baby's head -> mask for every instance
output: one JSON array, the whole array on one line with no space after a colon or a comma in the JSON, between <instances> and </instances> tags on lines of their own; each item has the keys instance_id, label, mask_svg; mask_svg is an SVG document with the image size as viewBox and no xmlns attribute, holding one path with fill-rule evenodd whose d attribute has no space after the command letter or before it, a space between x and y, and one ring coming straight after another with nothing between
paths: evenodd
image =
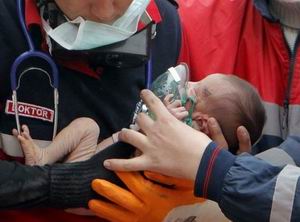
<instances>
[{"instance_id":1,"label":"baby's head","mask_svg":"<svg viewBox=\"0 0 300 222\"><path fill-rule=\"evenodd\" d=\"M194 111L192 115L193 123L193 127L209 135L209 131L207 125L207 121L209 117L214 117L220 125L231 152L236 153L238 149L237 129L240 125L246 127L250 135L251 143L254 144L260 137L266 119L265 110L257 90L247 82L233 75L213 74L198 82L189 82L187 88L187 93L196 97L196 103Z\"/></svg>"}]
</instances>

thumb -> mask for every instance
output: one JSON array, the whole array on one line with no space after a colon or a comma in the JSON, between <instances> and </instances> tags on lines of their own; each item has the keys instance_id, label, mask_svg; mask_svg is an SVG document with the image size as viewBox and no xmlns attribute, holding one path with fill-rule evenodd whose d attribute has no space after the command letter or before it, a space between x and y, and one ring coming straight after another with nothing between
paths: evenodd
<instances>
[{"instance_id":1,"label":"thumb","mask_svg":"<svg viewBox=\"0 0 300 222\"><path fill-rule=\"evenodd\" d=\"M245 152L250 153L251 151L251 141L250 136L247 130L244 126L239 126L237 130L237 135L239 143L239 151L238 149L237 154L240 154Z\"/></svg>"},{"instance_id":2,"label":"thumb","mask_svg":"<svg viewBox=\"0 0 300 222\"><path fill-rule=\"evenodd\" d=\"M137 157L129 159L111 159L105 160L103 164L105 168L115 171L140 171L144 170L147 166L147 162L145 157L143 155Z\"/></svg>"},{"instance_id":3,"label":"thumb","mask_svg":"<svg viewBox=\"0 0 300 222\"><path fill-rule=\"evenodd\" d=\"M208 127L210 136L212 140L216 142L219 146L224 148L228 148L228 145L221 128L216 119L214 118L209 118L208 123Z\"/></svg>"}]
</instances>

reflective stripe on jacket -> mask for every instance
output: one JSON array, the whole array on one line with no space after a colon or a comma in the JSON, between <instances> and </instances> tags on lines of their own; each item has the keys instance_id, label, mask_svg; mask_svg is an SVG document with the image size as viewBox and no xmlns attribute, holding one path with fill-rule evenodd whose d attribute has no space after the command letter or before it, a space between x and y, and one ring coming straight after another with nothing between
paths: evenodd
<instances>
[{"instance_id":1,"label":"reflective stripe on jacket","mask_svg":"<svg viewBox=\"0 0 300 222\"><path fill-rule=\"evenodd\" d=\"M226 151L215 148L217 144L211 143L205 152L201 161L197 175L195 186L195 195L203 197L207 197L218 202L222 211L227 217L233 221L244 222L250 222L257 221L262 222L266 221L277 222L300 221L300 185L299 181L300 175L300 168L292 165L275 166L268 163L255 157L245 154L237 157ZM298 144L293 144L300 148L299 141Z\"/></svg>"}]
</instances>

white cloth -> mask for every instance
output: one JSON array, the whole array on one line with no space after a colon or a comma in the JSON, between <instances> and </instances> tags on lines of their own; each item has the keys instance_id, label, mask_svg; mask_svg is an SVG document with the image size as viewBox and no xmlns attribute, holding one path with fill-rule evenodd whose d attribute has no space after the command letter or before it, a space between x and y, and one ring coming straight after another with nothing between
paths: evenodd
<instances>
[{"instance_id":1,"label":"white cloth","mask_svg":"<svg viewBox=\"0 0 300 222\"><path fill-rule=\"evenodd\" d=\"M285 38L292 53L294 52L295 48L295 44L297 37L299 33L299 30L284 26L283 25L283 30Z\"/></svg>"}]
</instances>

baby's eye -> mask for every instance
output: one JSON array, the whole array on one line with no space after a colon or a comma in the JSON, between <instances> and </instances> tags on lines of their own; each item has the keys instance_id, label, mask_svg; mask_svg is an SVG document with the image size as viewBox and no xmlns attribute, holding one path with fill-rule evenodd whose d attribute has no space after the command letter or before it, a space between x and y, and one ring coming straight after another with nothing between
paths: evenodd
<instances>
[{"instance_id":1,"label":"baby's eye","mask_svg":"<svg viewBox=\"0 0 300 222\"><path fill-rule=\"evenodd\" d=\"M202 91L202 96L204 97L208 97L213 94L207 89L209 88L205 87L204 87Z\"/></svg>"}]
</instances>

